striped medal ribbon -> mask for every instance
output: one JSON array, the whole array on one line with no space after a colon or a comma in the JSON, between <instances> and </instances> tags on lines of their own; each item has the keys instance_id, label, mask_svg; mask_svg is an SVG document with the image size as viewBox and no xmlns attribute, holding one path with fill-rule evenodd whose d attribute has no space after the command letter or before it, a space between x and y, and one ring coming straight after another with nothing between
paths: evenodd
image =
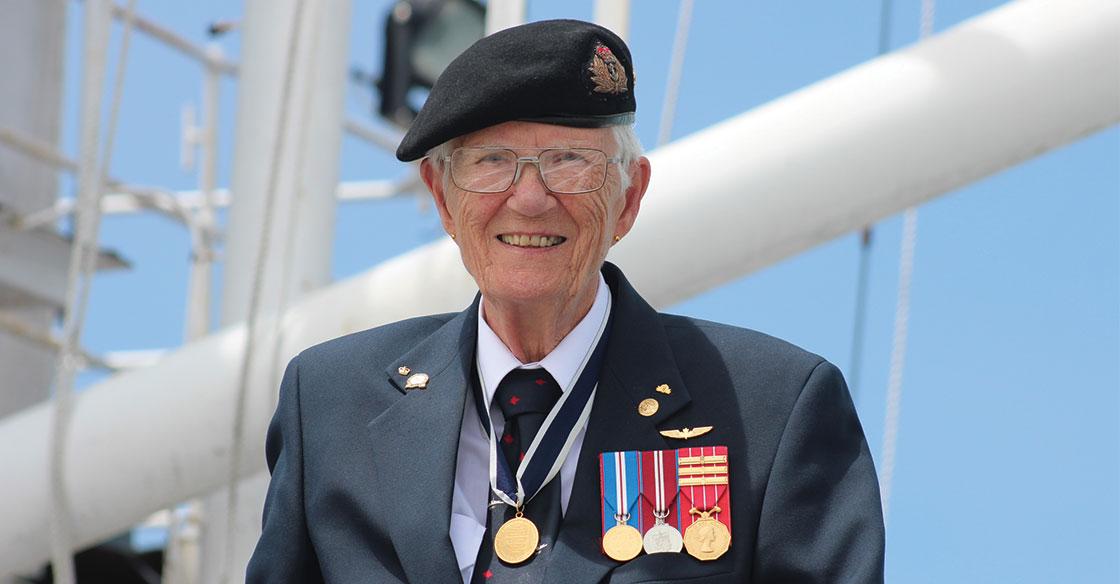
<instances>
[{"instance_id":1,"label":"striped medal ribbon","mask_svg":"<svg viewBox=\"0 0 1120 584\"><path fill-rule=\"evenodd\" d=\"M636 527L640 519L635 511L640 497L639 480L639 453L635 451L601 453L604 533L602 539L602 549L607 556L617 561L629 561L641 553L643 545L641 533ZM614 524L608 528L612 520Z\"/></svg>"},{"instance_id":2,"label":"striped medal ribbon","mask_svg":"<svg viewBox=\"0 0 1120 584\"><path fill-rule=\"evenodd\" d=\"M678 487L678 477L677 452L674 450L641 452L642 461L642 494L654 523L643 536L643 547L647 554L660 553L677 553L683 549L683 537L675 525L680 523L677 501Z\"/></svg>"}]
</instances>

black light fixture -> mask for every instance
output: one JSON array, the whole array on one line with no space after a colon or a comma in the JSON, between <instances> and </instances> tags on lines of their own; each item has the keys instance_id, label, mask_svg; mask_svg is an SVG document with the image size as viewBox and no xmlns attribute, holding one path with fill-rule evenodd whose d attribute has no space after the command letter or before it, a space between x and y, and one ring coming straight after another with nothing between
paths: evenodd
<instances>
[{"instance_id":1,"label":"black light fixture","mask_svg":"<svg viewBox=\"0 0 1120 584\"><path fill-rule=\"evenodd\" d=\"M421 96L426 94L449 63L472 44L483 37L485 25L485 7L477 0L401 0L392 7L386 21L384 61L382 76L377 85L381 97L378 114L401 127L407 127L415 117L422 102Z\"/></svg>"}]
</instances>

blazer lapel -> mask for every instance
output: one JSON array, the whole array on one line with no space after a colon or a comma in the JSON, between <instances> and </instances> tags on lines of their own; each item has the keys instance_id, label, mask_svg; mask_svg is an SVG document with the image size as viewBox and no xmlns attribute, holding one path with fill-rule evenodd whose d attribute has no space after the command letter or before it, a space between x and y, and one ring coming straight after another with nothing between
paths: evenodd
<instances>
[{"instance_id":1,"label":"blazer lapel","mask_svg":"<svg viewBox=\"0 0 1120 584\"><path fill-rule=\"evenodd\" d=\"M377 472L372 506L376 511L378 525L386 526L408 581L417 582L453 581L460 577L449 533L453 489L459 437L465 402L470 387L468 378L475 350L478 298L472 306L458 315L387 368L385 383L393 384L402 395L367 425L368 434L373 443L372 462ZM407 377L399 367L408 367L410 375L422 373L429 375L425 388L405 389Z\"/></svg>"},{"instance_id":2,"label":"blazer lapel","mask_svg":"<svg viewBox=\"0 0 1120 584\"><path fill-rule=\"evenodd\" d=\"M659 434L659 426L691 402L689 393L681 377L659 316L635 291L616 267L607 263L602 270L612 290L612 331L579 461L569 504L551 560L546 580L556 582L600 582L619 564L606 557L600 547L602 528L600 505L599 454L607 451L672 449L676 447ZM659 407L651 416L640 415L638 405L646 399L655 399ZM659 385L668 385L670 393L656 392Z\"/></svg>"}]
</instances>

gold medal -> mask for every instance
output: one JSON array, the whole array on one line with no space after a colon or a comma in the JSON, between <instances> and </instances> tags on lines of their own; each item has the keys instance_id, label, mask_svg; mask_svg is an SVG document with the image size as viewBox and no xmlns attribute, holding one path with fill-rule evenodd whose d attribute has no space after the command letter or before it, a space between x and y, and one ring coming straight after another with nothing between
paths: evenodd
<instances>
[{"instance_id":1,"label":"gold medal","mask_svg":"<svg viewBox=\"0 0 1120 584\"><path fill-rule=\"evenodd\" d=\"M711 517L711 514L721 512L720 508L716 506L709 511L701 511L695 508L690 510L690 514L700 515L700 519L691 524L685 531L683 537L684 546L688 553L698 559L704 561L715 560L724 554L729 548L731 537L726 525Z\"/></svg>"},{"instance_id":2,"label":"gold medal","mask_svg":"<svg viewBox=\"0 0 1120 584\"><path fill-rule=\"evenodd\" d=\"M612 559L622 562L628 561L638 556L643 548L643 537L637 529L624 523L619 523L604 534L602 542L604 552Z\"/></svg>"},{"instance_id":3,"label":"gold medal","mask_svg":"<svg viewBox=\"0 0 1120 584\"><path fill-rule=\"evenodd\" d=\"M539 542L539 533L535 525L528 519L524 518L523 513L519 510L513 518L503 524L498 530L494 537L493 547L496 554L501 561L510 564L518 564L528 559L536 552Z\"/></svg>"}]
</instances>

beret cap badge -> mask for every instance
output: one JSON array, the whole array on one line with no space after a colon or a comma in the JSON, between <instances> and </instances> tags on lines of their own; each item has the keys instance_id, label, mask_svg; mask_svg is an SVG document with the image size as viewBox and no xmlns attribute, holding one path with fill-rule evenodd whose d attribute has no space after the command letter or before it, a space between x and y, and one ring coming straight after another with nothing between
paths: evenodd
<instances>
[{"instance_id":1,"label":"beret cap badge","mask_svg":"<svg viewBox=\"0 0 1120 584\"><path fill-rule=\"evenodd\" d=\"M595 48L588 70L591 74L591 79L595 84L594 91L599 93L618 94L627 92L627 80L625 69L608 47L600 43Z\"/></svg>"}]
</instances>

